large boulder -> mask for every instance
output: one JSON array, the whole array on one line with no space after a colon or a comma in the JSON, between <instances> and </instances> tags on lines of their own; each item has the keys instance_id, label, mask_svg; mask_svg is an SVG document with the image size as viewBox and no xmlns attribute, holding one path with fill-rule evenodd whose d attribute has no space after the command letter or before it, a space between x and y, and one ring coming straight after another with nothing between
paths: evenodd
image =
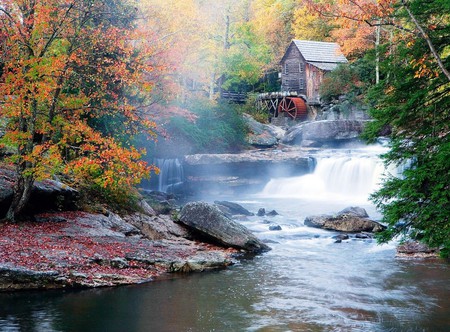
<instances>
[{"instance_id":1,"label":"large boulder","mask_svg":"<svg viewBox=\"0 0 450 332\"><path fill-rule=\"evenodd\" d=\"M71 210L76 209L76 202L79 196L78 191L58 181L47 179L42 181L35 181L32 190L30 199L26 208L27 212L32 213L36 213L51 210ZM16 173L13 171L5 169L0 169L0 218L4 217L13 199L14 187L16 179Z\"/></svg>"},{"instance_id":2,"label":"large boulder","mask_svg":"<svg viewBox=\"0 0 450 332\"><path fill-rule=\"evenodd\" d=\"M385 227L379 223L371 220L365 217L366 213L364 209L353 207L345 209L335 216L327 215L319 215L306 217L304 222L305 226L343 232L379 232L385 229Z\"/></svg>"},{"instance_id":3,"label":"large boulder","mask_svg":"<svg viewBox=\"0 0 450 332\"><path fill-rule=\"evenodd\" d=\"M285 132L282 128L272 125L267 124L263 124L257 121L247 114L244 114L243 118L249 129L249 133L247 137L247 142L251 145L259 147L264 147L269 148L274 146L278 144L279 140L284 136Z\"/></svg>"},{"instance_id":4,"label":"large boulder","mask_svg":"<svg viewBox=\"0 0 450 332\"><path fill-rule=\"evenodd\" d=\"M214 202L222 212L223 212L227 215L238 215L253 216L254 214L246 209L240 205L239 204L227 201L214 201Z\"/></svg>"},{"instance_id":5,"label":"large boulder","mask_svg":"<svg viewBox=\"0 0 450 332\"><path fill-rule=\"evenodd\" d=\"M79 195L78 191L61 182L49 179L46 179L41 181L35 181L27 209L33 212L37 212L49 210L72 210L77 209L76 202Z\"/></svg>"},{"instance_id":6,"label":"large boulder","mask_svg":"<svg viewBox=\"0 0 450 332\"><path fill-rule=\"evenodd\" d=\"M304 146L317 147L328 144L334 144L351 140L357 139L360 135L368 121L366 120L323 120L321 121L316 121L301 123L289 129L282 141L282 143L294 145L300 145Z\"/></svg>"},{"instance_id":7,"label":"large boulder","mask_svg":"<svg viewBox=\"0 0 450 332\"><path fill-rule=\"evenodd\" d=\"M364 218L368 218L369 216L364 208L352 206L351 206L341 210L338 214L338 215L349 214L354 215L358 217Z\"/></svg>"},{"instance_id":8,"label":"large boulder","mask_svg":"<svg viewBox=\"0 0 450 332\"><path fill-rule=\"evenodd\" d=\"M238 248L254 253L258 253L270 250L270 248L259 240L245 227L229 218L215 206L204 202L193 202L185 205L181 211L179 218L180 222L216 244L220 244L224 246Z\"/></svg>"},{"instance_id":9,"label":"large boulder","mask_svg":"<svg viewBox=\"0 0 450 332\"><path fill-rule=\"evenodd\" d=\"M139 213L135 213L124 217L124 220L138 229L145 235L145 237L151 240L164 240L162 239L175 240L181 238L190 238L192 237L190 233L186 228L181 225L174 223L171 217L167 215L151 216Z\"/></svg>"}]
</instances>

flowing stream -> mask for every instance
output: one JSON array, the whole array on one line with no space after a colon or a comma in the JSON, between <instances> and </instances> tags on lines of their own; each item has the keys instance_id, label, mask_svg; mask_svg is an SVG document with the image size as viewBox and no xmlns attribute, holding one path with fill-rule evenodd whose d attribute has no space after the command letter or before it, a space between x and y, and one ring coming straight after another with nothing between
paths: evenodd
<instances>
[{"instance_id":1,"label":"flowing stream","mask_svg":"<svg viewBox=\"0 0 450 332\"><path fill-rule=\"evenodd\" d=\"M302 177L271 180L260 194L238 198L228 198L255 212L263 206L267 211L274 209L280 214L274 217L250 217L242 222L259 237L268 241L273 250L263 255L243 261L226 270L192 275L170 275L168 279L131 287L77 291L26 292L0 295L0 331L230 331L450 331L450 269L448 263L437 261L407 260L395 258L395 243L379 246L374 241L352 239L338 243L331 237L337 233L305 227L302 222L307 215L337 212L348 206L357 205L365 208L373 219L381 217L367 199L368 194L379 185L380 175L383 170L374 150L353 151L328 151L317 156L318 163L314 173ZM269 231L269 225L280 225L281 231Z\"/></svg>"}]
</instances>

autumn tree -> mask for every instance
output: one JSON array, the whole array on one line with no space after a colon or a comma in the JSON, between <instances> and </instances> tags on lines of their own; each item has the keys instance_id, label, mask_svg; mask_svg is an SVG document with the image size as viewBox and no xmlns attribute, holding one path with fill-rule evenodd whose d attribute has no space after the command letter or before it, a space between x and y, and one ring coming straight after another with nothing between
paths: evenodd
<instances>
[{"instance_id":1,"label":"autumn tree","mask_svg":"<svg viewBox=\"0 0 450 332\"><path fill-rule=\"evenodd\" d=\"M1 61L4 65L0 90L0 114L7 122L6 133L0 141L15 152L6 160L15 166L17 173L14 197L6 218L13 220L22 212L29 198L33 182L56 173L66 173L78 183L87 183L116 197L127 194L142 177L148 174L151 168L139 160L144 151L138 151L124 139L120 140L116 131L122 130L130 135L142 130L151 134L152 124L136 106L136 101L142 101L142 93L153 88L146 75L153 70L147 65L151 50L146 40L135 27L136 10L132 3L115 0L102 1L76 0L10 0L0 2L0 29L6 37L1 46ZM118 120L112 130L101 125L106 118Z\"/></svg>"},{"instance_id":2,"label":"autumn tree","mask_svg":"<svg viewBox=\"0 0 450 332\"><path fill-rule=\"evenodd\" d=\"M303 4L295 9L294 18L292 24L292 28L293 34L295 39L305 40L328 41L334 41L331 37L331 33L334 27L333 21L328 18L321 16L317 11L311 10L307 5Z\"/></svg>"}]
</instances>

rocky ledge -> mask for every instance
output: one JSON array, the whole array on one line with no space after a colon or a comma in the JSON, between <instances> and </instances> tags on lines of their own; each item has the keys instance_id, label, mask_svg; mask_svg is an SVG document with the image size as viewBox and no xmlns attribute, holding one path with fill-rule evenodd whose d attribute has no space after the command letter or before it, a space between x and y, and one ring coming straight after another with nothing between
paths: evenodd
<instances>
[{"instance_id":1,"label":"rocky ledge","mask_svg":"<svg viewBox=\"0 0 450 332\"><path fill-rule=\"evenodd\" d=\"M312 149L295 147L281 147L283 148L271 149L251 150L240 153L232 154L204 154L186 155L183 160L184 172L186 176L186 184L190 191L197 193L203 193L214 194L215 192L222 193L241 193L251 189L255 191L262 189L270 177L291 176L299 176L312 172L315 166L315 159L309 155Z\"/></svg>"},{"instance_id":2,"label":"rocky ledge","mask_svg":"<svg viewBox=\"0 0 450 332\"><path fill-rule=\"evenodd\" d=\"M0 290L65 288L76 287L93 287L140 283L148 281L168 272L181 272L202 271L220 268L233 264L237 250L182 238L178 235L190 236L185 229L183 234L177 234L177 225L173 225L169 217L160 217L141 214L126 216L134 223L142 227L143 231L113 213L106 215L77 212L64 212L38 215L35 222L0 224ZM151 225L156 224L155 219L164 226L150 231Z\"/></svg>"},{"instance_id":3,"label":"rocky ledge","mask_svg":"<svg viewBox=\"0 0 450 332\"><path fill-rule=\"evenodd\" d=\"M0 223L0 290L71 288L110 286L147 282L166 273L179 272L196 272L224 268L234 263L240 254L245 253L257 254L270 249L256 238L243 226L229 218L215 206L201 202L188 203L181 212L183 223L175 223L171 215L156 215L154 211L146 202L141 201L141 212L121 217L111 212L96 214L77 211L52 213L43 213L35 215L32 221L17 223Z\"/></svg>"}]
</instances>

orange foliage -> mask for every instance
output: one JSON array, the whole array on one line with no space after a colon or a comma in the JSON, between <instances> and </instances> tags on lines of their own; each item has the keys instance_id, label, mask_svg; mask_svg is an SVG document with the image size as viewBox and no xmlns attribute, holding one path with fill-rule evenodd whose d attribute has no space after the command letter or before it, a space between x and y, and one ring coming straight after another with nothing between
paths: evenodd
<instances>
[{"instance_id":1,"label":"orange foliage","mask_svg":"<svg viewBox=\"0 0 450 332\"><path fill-rule=\"evenodd\" d=\"M317 13L326 18L330 18L334 20L335 27L332 32L332 36L341 44L341 49L345 55L357 54L375 47L375 40L376 26L385 25L389 25L393 23L391 14L394 13L396 0L338 0L334 1L326 0L319 1L307 0L307 5L310 10Z\"/></svg>"},{"instance_id":2,"label":"orange foliage","mask_svg":"<svg viewBox=\"0 0 450 332\"><path fill-rule=\"evenodd\" d=\"M82 1L66 0L33 1L29 0L2 0L0 15L0 26L3 38L0 47L1 61L4 65L0 88L0 116L7 121L7 129L2 141L16 150L10 161L15 164L20 175L29 179L43 178L57 172L66 172L80 181L87 179L105 188L130 189L151 171L152 167L139 160L144 151L139 151L114 139L113 134L98 131L90 124L91 120L107 116L113 119L120 119L127 134L146 133L150 136L154 135L155 123L149 119L143 108L137 107L135 100L142 100L153 88L152 74L158 69L151 60L155 51L148 31L134 28L120 22L113 24L113 20L120 21L116 14L110 11L103 2L94 2L87 7Z\"/></svg>"}]
</instances>

